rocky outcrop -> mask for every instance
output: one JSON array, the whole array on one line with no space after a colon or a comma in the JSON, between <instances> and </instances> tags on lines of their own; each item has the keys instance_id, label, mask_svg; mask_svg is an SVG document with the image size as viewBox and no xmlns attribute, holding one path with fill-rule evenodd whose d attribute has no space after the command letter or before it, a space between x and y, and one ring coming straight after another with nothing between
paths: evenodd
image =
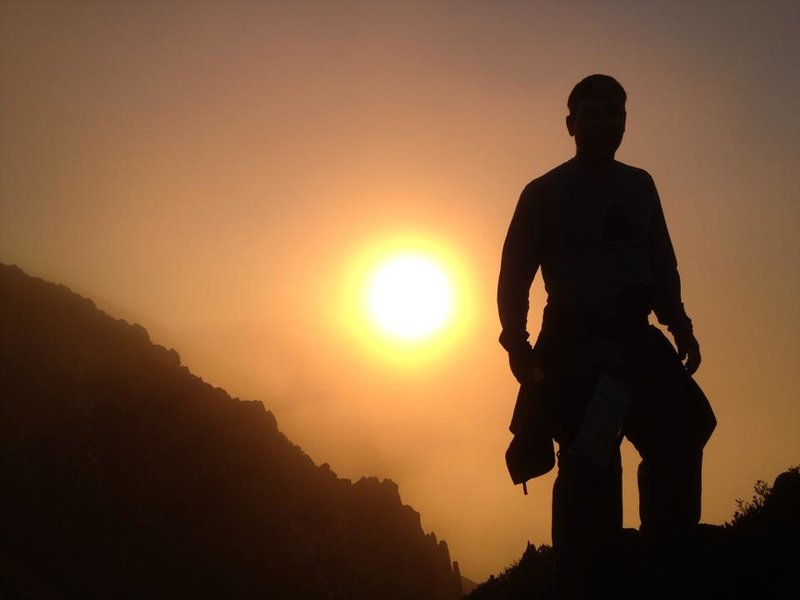
<instances>
[{"instance_id":1,"label":"rocky outcrop","mask_svg":"<svg viewBox=\"0 0 800 600\"><path fill-rule=\"evenodd\" d=\"M800 466L795 466L777 476L772 486L760 480L754 486L755 493L751 501L737 500L739 507L730 521L722 525L700 524L694 558L685 565L692 569L691 573L675 571L669 573L670 578L690 582L681 597L702 598L800 598ZM472 600L548 600L554 597L554 553L550 546L535 547L530 542L520 560L476 587L467 597ZM667 597L657 582L649 581L642 571L643 550L636 529L625 529L623 533L623 564L626 570L617 596L627 598Z\"/></svg>"},{"instance_id":2,"label":"rocky outcrop","mask_svg":"<svg viewBox=\"0 0 800 600\"><path fill-rule=\"evenodd\" d=\"M446 544L422 530L419 514L401 502L396 484L367 477L355 483L339 478L327 465L317 466L279 431L275 417L259 402L235 399L187 371L176 352L153 344L144 328L114 319L66 288L28 276L16 267L0 265L0 490L0 597L151 597L317 599L410 599L453 600L460 597L460 578L453 569Z\"/></svg>"}]
</instances>

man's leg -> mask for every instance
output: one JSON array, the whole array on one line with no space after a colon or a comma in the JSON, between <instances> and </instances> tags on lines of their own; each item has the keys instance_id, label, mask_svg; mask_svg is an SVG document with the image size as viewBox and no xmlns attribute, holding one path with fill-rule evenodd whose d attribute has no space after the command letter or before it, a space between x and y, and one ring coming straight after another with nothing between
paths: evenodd
<instances>
[{"instance_id":1,"label":"man's leg","mask_svg":"<svg viewBox=\"0 0 800 600\"><path fill-rule=\"evenodd\" d=\"M556 558L556 598L575 598L604 597L604 592L618 589L620 563L619 558L622 528L622 492L621 463L619 447L615 448L606 466L602 469L590 461L571 452L562 445L558 460L559 468L553 491L552 537Z\"/></svg>"},{"instance_id":2,"label":"man's leg","mask_svg":"<svg viewBox=\"0 0 800 600\"><path fill-rule=\"evenodd\" d=\"M628 416L625 427L625 434L635 446L642 459L638 470L640 529L648 586L656 597L670 597L679 590L682 597L692 597L690 593L697 586L692 584L694 572L700 566L698 528L701 512L702 439L697 416L681 379L672 373L670 364L657 358L647 364L643 387Z\"/></svg>"},{"instance_id":3,"label":"man's leg","mask_svg":"<svg viewBox=\"0 0 800 600\"><path fill-rule=\"evenodd\" d=\"M681 452L671 452L662 454L645 451L638 469L638 475L641 527L641 533L644 539L652 540L656 543L668 545L674 540L684 538L695 529L699 522L701 509L701 484L702 450L693 451L685 450Z\"/></svg>"},{"instance_id":4,"label":"man's leg","mask_svg":"<svg viewBox=\"0 0 800 600\"><path fill-rule=\"evenodd\" d=\"M702 450L696 452L672 453L666 456L644 452L638 471L639 494L640 532L644 558L646 584L652 591L654 598L672 598L677 593L686 598L701 597L701 593L697 586L701 581L702 560L700 555L699 532L702 454Z\"/></svg>"}]
</instances>

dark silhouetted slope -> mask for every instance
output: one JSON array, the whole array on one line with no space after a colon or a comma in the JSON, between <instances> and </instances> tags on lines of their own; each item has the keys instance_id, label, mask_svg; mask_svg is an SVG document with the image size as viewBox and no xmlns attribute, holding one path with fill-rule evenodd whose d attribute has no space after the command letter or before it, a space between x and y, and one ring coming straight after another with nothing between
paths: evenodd
<instances>
[{"instance_id":1,"label":"dark silhouetted slope","mask_svg":"<svg viewBox=\"0 0 800 600\"><path fill-rule=\"evenodd\" d=\"M152 344L145 329L112 318L66 288L28 276L16 267L0 266L0 597L152 597L314 599L459 599L461 578L452 566L446 544L423 532L418 512L402 504L396 484L367 477L355 483L339 478L325 465L318 467L278 430L275 418L258 402L241 401L199 379L182 366L177 352Z\"/></svg>"},{"instance_id":2,"label":"dark silhouetted slope","mask_svg":"<svg viewBox=\"0 0 800 600\"><path fill-rule=\"evenodd\" d=\"M778 476L771 487L763 481L756 482L754 499L748 502L738 501L739 507L731 521L723 525L701 525L700 532L701 545L700 572L693 589L686 589L684 597L747 599L753 598L774 599L800 599L800 467L794 467ZM543 600L553 598L553 550L548 546L536 547L529 545L522 557L496 577L492 576L467 595L468 600ZM625 530L627 543L628 588L617 597L624 598L641 598L660 597L647 587L637 566L641 559L635 530Z\"/></svg>"}]
</instances>

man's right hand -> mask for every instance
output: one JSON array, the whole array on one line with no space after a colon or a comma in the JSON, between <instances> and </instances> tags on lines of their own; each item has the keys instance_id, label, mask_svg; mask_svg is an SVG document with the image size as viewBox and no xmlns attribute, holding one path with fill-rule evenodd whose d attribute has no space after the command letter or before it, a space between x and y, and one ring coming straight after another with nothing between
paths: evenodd
<instances>
[{"instance_id":1,"label":"man's right hand","mask_svg":"<svg viewBox=\"0 0 800 600\"><path fill-rule=\"evenodd\" d=\"M509 352L509 362L511 370L514 376L521 385L528 385L537 384L544 379L544 374L537 362L535 358L535 354L532 348Z\"/></svg>"}]
</instances>

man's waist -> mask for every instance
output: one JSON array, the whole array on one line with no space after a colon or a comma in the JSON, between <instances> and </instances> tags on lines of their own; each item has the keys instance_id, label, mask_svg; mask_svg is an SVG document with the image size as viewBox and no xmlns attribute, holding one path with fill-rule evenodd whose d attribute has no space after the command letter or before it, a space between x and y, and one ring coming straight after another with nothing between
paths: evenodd
<instances>
[{"instance_id":1,"label":"man's waist","mask_svg":"<svg viewBox=\"0 0 800 600\"><path fill-rule=\"evenodd\" d=\"M644 330L649 324L650 305L645 302L633 302L626 306L616 306L607 310L598 310L594 307L583 307L557 300L549 299L543 311L542 331L552 331L561 335L570 334L582 337L608 336L613 337L638 333Z\"/></svg>"}]
</instances>

